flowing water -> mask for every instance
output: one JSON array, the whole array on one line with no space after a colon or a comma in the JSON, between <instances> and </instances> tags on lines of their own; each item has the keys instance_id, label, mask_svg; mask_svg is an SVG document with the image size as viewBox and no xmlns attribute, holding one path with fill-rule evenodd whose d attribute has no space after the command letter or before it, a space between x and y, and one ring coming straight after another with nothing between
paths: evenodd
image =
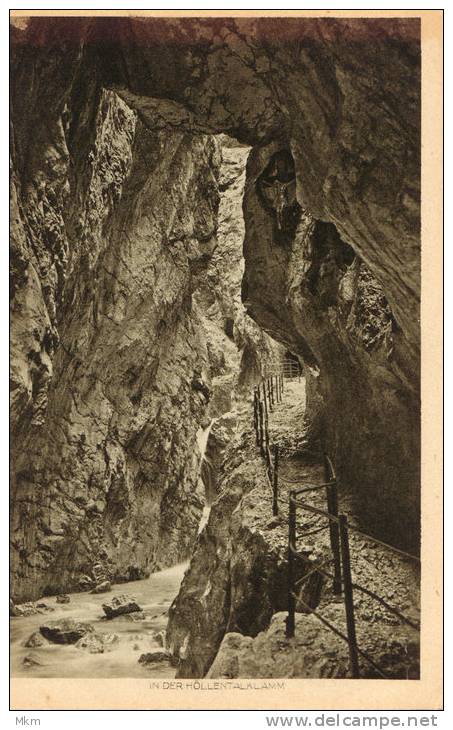
<instances>
[{"instance_id":1,"label":"flowing water","mask_svg":"<svg viewBox=\"0 0 453 730\"><path fill-rule=\"evenodd\" d=\"M85 592L70 594L70 604L58 604L55 597L46 597L43 601L54 610L49 613L11 619L11 672L14 677L95 678L136 677L174 677L176 669L166 661L147 665L139 664L138 659L142 653L161 650L160 646L153 638L154 633L166 630L169 607L178 593L184 573L188 566L186 562L153 574L147 579L113 587L112 593L98 595ZM102 653L90 654L88 650L69 645L48 644L42 647L28 648L25 644L33 632L39 631L39 627L48 621L59 620L69 618L88 623L93 626L96 634L114 634L119 638ZM106 620L101 604L108 601L115 595L124 594L134 598L146 615L146 619L134 621L133 613L110 620ZM201 456L199 473L214 418L207 427L198 431L197 440ZM199 527L199 533L207 522L210 508L207 504L203 510Z\"/></svg>"},{"instance_id":2,"label":"flowing water","mask_svg":"<svg viewBox=\"0 0 453 730\"><path fill-rule=\"evenodd\" d=\"M176 670L166 661L147 666L137 663L141 654L162 648L152 639L152 634L166 629L168 609L177 594L188 562L153 574L147 579L114 587L111 593L97 595L84 592L70 594L70 604L57 604L55 597L44 598L44 602L56 610L49 613L11 619L11 672L14 677L75 677L79 678L150 677L174 677ZM90 623L98 634L116 634L119 640L113 644L112 649L101 654L91 654L86 650L70 645L49 644L43 647L29 648L23 646L32 633L39 630L39 626L48 620L70 618ZM101 604L110 600L112 595L124 594L134 597L147 616L144 620L132 621L132 614L110 620L105 619ZM28 666L23 663L26 656L39 664Z\"/></svg>"}]
</instances>

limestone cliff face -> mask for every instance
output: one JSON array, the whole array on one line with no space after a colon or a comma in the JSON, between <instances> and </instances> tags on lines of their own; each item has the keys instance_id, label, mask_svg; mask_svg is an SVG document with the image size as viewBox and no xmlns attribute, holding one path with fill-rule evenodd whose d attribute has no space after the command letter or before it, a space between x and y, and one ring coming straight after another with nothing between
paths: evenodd
<instances>
[{"instance_id":1,"label":"limestone cliff face","mask_svg":"<svg viewBox=\"0 0 453 730\"><path fill-rule=\"evenodd\" d=\"M85 68L84 84L94 72L86 66L86 54L104 86L114 87L150 126L170 126L205 132L226 132L244 143L257 146L275 140L289 145L296 165L297 198L316 219L332 222L383 284L394 314L416 352L419 343L420 237L420 20L416 18L210 18L147 18L34 19L20 35L19 43L35 51L37 57L54 60L64 50L68 63L56 73L66 78ZM52 97L44 82L33 89L45 99Z\"/></svg>"},{"instance_id":2,"label":"limestone cliff face","mask_svg":"<svg viewBox=\"0 0 453 730\"><path fill-rule=\"evenodd\" d=\"M12 303L13 551L13 595L16 600L77 587L82 575L134 576L187 558L197 530L204 499L198 488L199 456L195 434L205 415L208 398L200 384L209 385L208 355L196 314L192 310L192 294L216 244L219 150L212 137L148 130L112 91L92 94L70 86L60 118L52 125L43 123L13 146L13 299Z\"/></svg>"},{"instance_id":3,"label":"limestone cliff face","mask_svg":"<svg viewBox=\"0 0 453 730\"><path fill-rule=\"evenodd\" d=\"M385 287L385 293L395 316L416 354L419 340L420 257L419 253L420 131L420 19L256 18L200 19L111 19L93 24L92 33L111 40L105 67L105 80L116 85L123 97L146 118L159 111L162 119L204 130L224 131L244 142L255 146L275 140L290 145L297 169L297 199L317 219L332 222L344 240L353 247Z\"/></svg>"},{"instance_id":4,"label":"limestone cliff face","mask_svg":"<svg viewBox=\"0 0 453 730\"><path fill-rule=\"evenodd\" d=\"M194 296L194 303L202 323L209 356L212 384L212 400L209 413L214 417L233 408L235 395L243 394L245 389L250 389L265 373L277 371L281 347L264 332L247 313L241 299L241 286L244 273L243 244L245 229L243 210L243 198L246 175L246 164L250 149L223 135L218 135L222 158L219 177L219 189L220 201L218 213L217 246L209 262L206 272Z\"/></svg>"},{"instance_id":5,"label":"limestone cliff face","mask_svg":"<svg viewBox=\"0 0 453 730\"><path fill-rule=\"evenodd\" d=\"M170 609L166 642L178 666L177 677L203 677L215 658L223 638L227 632L238 632L247 636L255 636L268 626L273 614L286 608L286 535L287 531L284 519L272 519L271 496L265 477L264 463L254 446L253 430L243 425L248 413L243 413L241 421L227 447L219 471L219 496L213 503L207 524L197 540L189 567L185 575L178 595ZM317 575L307 581L304 593L305 599L315 604L320 587Z\"/></svg>"},{"instance_id":6,"label":"limestone cliff face","mask_svg":"<svg viewBox=\"0 0 453 730\"><path fill-rule=\"evenodd\" d=\"M395 319L382 286L363 261L341 237L333 224L317 221L292 198L289 180L286 192L287 198L279 225L275 201L268 205L262 194L263 176L282 149L274 144L250 154L248 166L248 178L244 201L246 228L244 254L246 262L243 293L249 313L263 327L302 356L313 373L307 393L307 419L320 420L320 396L324 404L322 425L315 432L322 437L335 463L343 491L355 495L355 510L366 530L416 551L419 543L419 418L418 371L412 358L411 346Z\"/></svg>"},{"instance_id":7,"label":"limestone cliff face","mask_svg":"<svg viewBox=\"0 0 453 730\"><path fill-rule=\"evenodd\" d=\"M247 171L244 299L253 318L270 334L291 347L312 367L325 406L327 437L343 485L355 493L367 529L411 546L418 541L410 526L417 513L418 476L420 51L418 19L41 19L14 30L12 109L12 319L13 519L15 598L68 585L97 561L113 572L135 565L149 568L185 555L202 505L196 493L194 443L197 426L206 422L204 387L208 380L208 353L198 334L199 309L191 297L213 252L217 199L218 150L207 134L224 132L253 147ZM274 172L272 156L285 149L295 172ZM246 339L243 349L246 374L257 365ZM230 328L230 316L222 311L223 324Z\"/></svg>"},{"instance_id":8,"label":"limestone cliff face","mask_svg":"<svg viewBox=\"0 0 453 730\"><path fill-rule=\"evenodd\" d=\"M249 160L245 206L247 262L245 300L253 303L250 313L268 333L283 342L291 341L295 350L320 370L319 386L326 405L327 440L335 458L340 479L346 488L355 490L366 528L414 549L418 544L419 438L420 144L420 55L418 19L259 19L213 19L109 20L91 25L92 39L110 38L103 78L146 120L158 116L163 122L204 131L224 131L254 148ZM259 201L256 183L262 173L271 182L271 156L286 149L294 167L293 180L271 200L262 187ZM287 194L304 211L299 218L297 206L277 212Z\"/></svg>"}]
</instances>

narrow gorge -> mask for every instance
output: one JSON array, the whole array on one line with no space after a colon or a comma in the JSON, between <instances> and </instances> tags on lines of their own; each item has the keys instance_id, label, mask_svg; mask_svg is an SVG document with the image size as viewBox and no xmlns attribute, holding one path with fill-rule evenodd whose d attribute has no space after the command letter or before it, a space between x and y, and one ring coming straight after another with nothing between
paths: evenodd
<instances>
[{"instance_id":1,"label":"narrow gorge","mask_svg":"<svg viewBox=\"0 0 453 730\"><path fill-rule=\"evenodd\" d=\"M317 619L319 612L336 626L344 626L344 605L323 572L333 542L317 515L297 522L297 541L306 560L293 578L303 586L296 608L296 635L288 636L288 499L294 486L325 484L325 454L334 465L340 511L348 515L353 579L381 597L379 605L356 591L357 643L376 663L361 660L360 677L418 678L419 674L420 426L420 24L417 18L240 18L41 17L12 20L11 147L11 611L14 676L235 678L248 677L348 678L352 673L349 645ZM277 512L257 439L256 394L264 382L270 441L278 447L280 475ZM316 491L312 507L325 509L324 492Z\"/></svg>"}]
</instances>

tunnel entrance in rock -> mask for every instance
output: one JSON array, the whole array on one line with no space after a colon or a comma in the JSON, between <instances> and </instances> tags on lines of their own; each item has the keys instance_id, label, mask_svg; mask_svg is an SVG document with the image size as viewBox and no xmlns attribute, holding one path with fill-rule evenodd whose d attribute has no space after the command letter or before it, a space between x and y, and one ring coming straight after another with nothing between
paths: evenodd
<instances>
[{"instance_id":1,"label":"tunnel entrance in rock","mask_svg":"<svg viewBox=\"0 0 453 730\"><path fill-rule=\"evenodd\" d=\"M284 377L289 379L302 377L303 373L303 369L300 363L299 357L289 350L286 350L284 354L281 359L281 365L283 372Z\"/></svg>"}]
</instances>

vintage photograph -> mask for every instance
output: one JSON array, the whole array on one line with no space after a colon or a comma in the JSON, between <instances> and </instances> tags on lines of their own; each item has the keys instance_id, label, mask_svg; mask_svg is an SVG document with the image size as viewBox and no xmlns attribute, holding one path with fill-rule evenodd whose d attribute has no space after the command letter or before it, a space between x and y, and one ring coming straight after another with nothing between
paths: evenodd
<instances>
[{"instance_id":1,"label":"vintage photograph","mask_svg":"<svg viewBox=\"0 0 453 730\"><path fill-rule=\"evenodd\" d=\"M11 504L10 623L12 677L34 679L199 679L223 682L245 679L341 679L416 680L420 679L421 467L420 340L421 229L421 17L365 17L165 16L89 14L63 16L44 10L38 16L10 13L11 220L10 283Z\"/></svg>"}]
</instances>

